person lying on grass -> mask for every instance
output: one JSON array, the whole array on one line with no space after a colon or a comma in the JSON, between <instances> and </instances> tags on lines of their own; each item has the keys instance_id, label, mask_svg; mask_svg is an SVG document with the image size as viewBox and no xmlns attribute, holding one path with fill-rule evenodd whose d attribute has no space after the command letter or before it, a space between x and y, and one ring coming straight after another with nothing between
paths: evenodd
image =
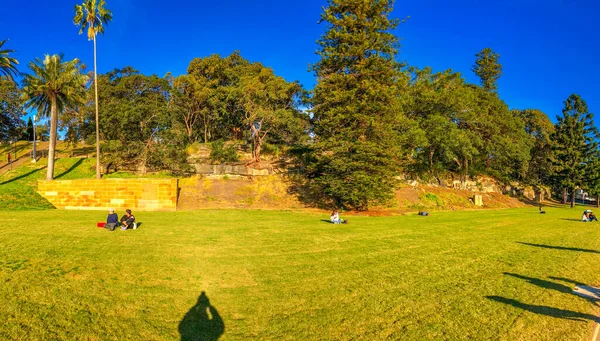
<instances>
[{"instance_id":1,"label":"person lying on grass","mask_svg":"<svg viewBox=\"0 0 600 341\"><path fill-rule=\"evenodd\" d=\"M110 208L108 212L107 220L105 225L103 226L106 228L110 230L111 231L113 231L117 225L118 224L119 224L118 216L115 212L113 208Z\"/></svg>"},{"instance_id":2,"label":"person lying on grass","mask_svg":"<svg viewBox=\"0 0 600 341\"><path fill-rule=\"evenodd\" d=\"M135 222L135 218L132 214L132 212L130 209L126 209L126 213L121 219L121 230L125 230L131 227L132 227Z\"/></svg>"},{"instance_id":3,"label":"person lying on grass","mask_svg":"<svg viewBox=\"0 0 600 341\"><path fill-rule=\"evenodd\" d=\"M331 215L330 217L330 221L335 224L347 224L348 222L348 220L344 220L339 217L339 213L337 210L333 210Z\"/></svg>"}]
</instances>

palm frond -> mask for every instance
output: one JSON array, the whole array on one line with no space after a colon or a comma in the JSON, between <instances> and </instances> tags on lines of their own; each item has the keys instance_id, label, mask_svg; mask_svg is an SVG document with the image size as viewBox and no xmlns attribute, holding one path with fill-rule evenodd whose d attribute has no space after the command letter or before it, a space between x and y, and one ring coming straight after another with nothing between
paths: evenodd
<instances>
[{"instance_id":1,"label":"palm frond","mask_svg":"<svg viewBox=\"0 0 600 341\"><path fill-rule=\"evenodd\" d=\"M112 12L104 7L106 4L105 0L100 0L99 4L96 0L86 0L80 5L75 5L75 16L73 20L74 24L80 28L79 34L81 34L87 29L88 40L92 40L97 34L104 34L104 25L108 24L112 19Z\"/></svg>"},{"instance_id":2,"label":"palm frond","mask_svg":"<svg viewBox=\"0 0 600 341\"><path fill-rule=\"evenodd\" d=\"M2 40L0 43L0 76L4 76L7 77L14 82L14 77L19 74L17 67L19 63L18 60L8 55L17 51L10 49L3 49L3 45L9 40Z\"/></svg>"},{"instance_id":3,"label":"palm frond","mask_svg":"<svg viewBox=\"0 0 600 341\"><path fill-rule=\"evenodd\" d=\"M59 112L73 108L84 103L86 95L86 85L88 81L88 77L80 73L79 60L75 59L71 61L63 61L63 54L57 55L46 55L43 60L37 59L29 63L29 67L33 73L24 75L23 84L23 97L27 107L36 109L42 115L50 115L52 100L56 100L56 105Z\"/></svg>"}]
</instances>

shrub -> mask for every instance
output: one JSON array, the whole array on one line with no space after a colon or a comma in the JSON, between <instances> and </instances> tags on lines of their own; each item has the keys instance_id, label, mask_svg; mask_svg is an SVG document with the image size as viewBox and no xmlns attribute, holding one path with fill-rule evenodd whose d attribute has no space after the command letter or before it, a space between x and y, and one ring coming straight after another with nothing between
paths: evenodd
<instances>
[{"instance_id":1,"label":"shrub","mask_svg":"<svg viewBox=\"0 0 600 341\"><path fill-rule=\"evenodd\" d=\"M226 146L223 140L218 140L211 143L211 149L210 160L215 163L220 163L235 162L239 161L239 159L235 146L232 145Z\"/></svg>"}]
</instances>

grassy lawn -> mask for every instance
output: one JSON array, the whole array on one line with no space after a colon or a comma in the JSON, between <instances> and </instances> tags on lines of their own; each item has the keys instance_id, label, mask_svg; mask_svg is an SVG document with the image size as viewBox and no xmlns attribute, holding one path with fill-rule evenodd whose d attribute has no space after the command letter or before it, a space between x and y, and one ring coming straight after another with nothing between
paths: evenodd
<instances>
[{"instance_id":1,"label":"grassy lawn","mask_svg":"<svg viewBox=\"0 0 600 341\"><path fill-rule=\"evenodd\" d=\"M429 217L410 216L373 218L352 216L350 225L331 225L320 220L329 218L314 213L229 210L136 214L142 224L137 231L107 231L94 226L105 217L102 212L42 211L0 212L0 339L38 340L42 339L65 340L188 340L190 335L201 335L201 340L238 340L255 339L278 340L371 340L388 339L419 340L590 340L597 308L594 303L569 293L574 283L599 284L600 224L578 222L580 210L549 208L546 215L538 215L535 208L514 210L436 213Z\"/></svg>"}]
</instances>

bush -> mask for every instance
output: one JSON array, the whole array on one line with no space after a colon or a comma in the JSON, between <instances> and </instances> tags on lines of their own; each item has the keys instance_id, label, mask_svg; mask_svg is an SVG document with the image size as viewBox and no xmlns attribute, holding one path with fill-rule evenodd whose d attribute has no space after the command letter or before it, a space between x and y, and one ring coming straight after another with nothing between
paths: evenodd
<instances>
[{"instance_id":1,"label":"bush","mask_svg":"<svg viewBox=\"0 0 600 341\"><path fill-rule=\"evenodd\" d=\"M239 161L239 159L235 146L232 145L226 146L223 140L219 140L212 142L211 147L212 147L210 156L210 160L215 163L220 163L235 162Z\"/></svg>"},{"instance_id":2,"label":"bush","mask_svg":"<svg viewBox=\"0 0 600 341\"><path fill-rule=\"evenodd\" d=\"M282 151L279 145L267 143L263 143L261 153L265 155L270 155L274 157L279 157Z\"/></svg>"}]
</instances>

